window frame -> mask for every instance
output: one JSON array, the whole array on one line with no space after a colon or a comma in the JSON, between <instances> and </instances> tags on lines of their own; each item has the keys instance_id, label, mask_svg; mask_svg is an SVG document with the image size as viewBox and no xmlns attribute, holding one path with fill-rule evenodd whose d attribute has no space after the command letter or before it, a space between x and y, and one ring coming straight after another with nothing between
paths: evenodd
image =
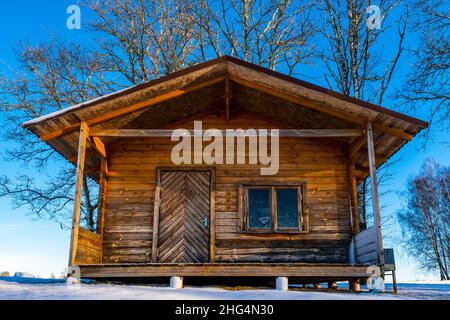
<instances>
[{"instance_id":1,"label":"window frame","mask_svg":"<svg viewBox=\"0 0 450 320\"><path fill-rule=\"evenodd\" d=\"M273 207L273 196L271 192L269 194L269 201L270 217L269 215L270 221L270 226L269 228L265 228L259 227L250 228L249 203L248 198L249 200L248 191L251 190L259 190L257 189L264 190L269 189L269 187L265 186L246 186L245 189L245 229L250 232L258 233L262 232L264 233L271 232L273 229L273 225L274 225L272 209Z\"/></svg>"},{"instance_id":2,"label":"window frame","mask_svg":"<svg viewBox=\"0 0 450 320\"><path fill-rule=\"evenodd\" d=\"M239 203L240 225L239 232L244 233L271 234L288 234L309 233L309 217L306 196L306 182L286 182L262 181L258 182L239 184ZM270 189L270 228L251 228L249 225L249 203L248 190L251 189ZM297 198L298 228L294 228L278 227L278 223L277 218L278 214L277 201L277 189L297 189Z\"/></svg>"}]
</instances>

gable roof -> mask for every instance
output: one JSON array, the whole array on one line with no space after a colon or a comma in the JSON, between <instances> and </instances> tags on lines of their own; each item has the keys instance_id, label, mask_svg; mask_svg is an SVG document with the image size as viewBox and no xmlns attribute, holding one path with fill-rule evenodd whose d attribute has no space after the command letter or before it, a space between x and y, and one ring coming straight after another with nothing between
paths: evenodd
<instances>
[{"instance_id":1,"label":"gable roof","mask_svg":"<svg viewBox=\"0 0 450 320\"><path fill-rule=\"evenodd\" d=\"M80 110L98 104L119 98L128 94L130 94L188 74L207 67L213 65L219 64L228 61L254 70L301 86L330 96L338 98L344 101L352 103L371 110L393 116L413 123L423 128L428 127L428 122L409 116L399 112L358 99L349 96L293 77L288 76L282 73L233 57L225 55L181 70L156 79L151 80L138 85L132 86L76 105L50 113L46 115L32 119L23 123L23 127L27 128L38 123L72 112Z\"/></svg>"},{"instance_id":2,"label":"gable roof","mask_svg":"<svg viewBox=\"0 0 450 320\"><path fill-rule=\"evenodd\" d=\"M177 116L182 117L205 111L218 100L223 98L223 83L229 80L235 88L236 103L255 112L264 112L295 128L297 123L302 123L302 119L316 119L320 116L324 125L346 127L350 125L363 126L368 120L374 123L376 153L381 155L378 165L385 161L423 128L427 127L428 123L395 111L341 94L336 92L233 57L223 56L141 84L27 121L22 125L33 132L74 164L76 160L78 130L80 122L84 121L95 128L119 128L128 125L144 113L148 120L143 124L154 127L166 124L169 119L175 121ZM365 167L367 162L363 153L357 161L361 167ZM93 160L87 164L96 167L97 161ZM188 110L182 108L192 101ZM174 114L166 117L168 110ZM283 118L285 110L288 114ZM316 121L307 120L312 124ZM350 144L358 141L349 141ZM199 101L204 101L203 106Z\"/></svg>"}]
</instances>

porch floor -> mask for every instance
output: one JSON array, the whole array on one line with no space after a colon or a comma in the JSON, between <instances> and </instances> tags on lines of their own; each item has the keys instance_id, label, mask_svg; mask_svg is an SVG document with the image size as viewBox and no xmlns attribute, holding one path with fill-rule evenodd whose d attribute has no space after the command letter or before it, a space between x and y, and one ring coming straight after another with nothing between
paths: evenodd
<instances>
[{"instance_id":1,"label":"porch floor","mask_svg":"<svg viewBox=\"0 0 450 320\"><path fill-rule=\"evenodd\" d=\"M132 277L141 278L178 276L183 277L277 277L281 276L305 279L336 280L361 279L371 276L367 269L367 265L331 264L291 263L223 263L185 264L137 263L133 264L129 263L123 264L103 264L79 265L82 278L124 278Z\"/></svg>"}]
</instances>

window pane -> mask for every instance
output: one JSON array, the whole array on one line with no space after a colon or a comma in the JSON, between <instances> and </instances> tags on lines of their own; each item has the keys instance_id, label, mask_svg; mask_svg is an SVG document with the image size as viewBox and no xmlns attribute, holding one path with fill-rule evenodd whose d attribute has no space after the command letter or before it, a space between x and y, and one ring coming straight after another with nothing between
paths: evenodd
<instances>
[{"instance_id":1,"label":"window pane","mask_svg":"<svg viewBox=\"0 0 450 320\"><path fill-rule=\"evenodd\" d=\"M270 199L271 189L248 189L248 195L249 217L249 228L271 228L271 218Z\"/></svg>"},{"instance_id":2,"label":"window pane","mask_svg":"<svg viewBox=\"0 0 450 320\"><path fill-rule=\"evenodd\" d=\"M298 202L297 189L276 189L277 205L277 226L280 228L299 228L298 213Z\"/></svg>"}]
</instances>

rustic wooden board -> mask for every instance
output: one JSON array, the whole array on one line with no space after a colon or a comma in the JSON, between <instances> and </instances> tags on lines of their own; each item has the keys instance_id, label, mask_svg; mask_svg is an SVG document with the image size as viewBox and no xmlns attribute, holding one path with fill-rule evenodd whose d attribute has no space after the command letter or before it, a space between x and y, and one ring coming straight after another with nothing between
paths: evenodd
<instances>
[{"instance_id":1,"label":"rustic wooden board","mask_svg":"<svg viewBox=\"0 0 450 320\"><path fill-rule=\"evenodd\" d=\"M338 279L347 280L350 278L366 278L370 276L367 270L367 266L343 264L332 264L272 263L267 263L263 264L257 263L218 263L214 264L115 264L89 265L80 265L82 277L91 278L137 277L169 277L174 275L187 277L190 276L202 276L225 277L235 276L240 277L274 277L279 276L296 277L306 279L311 278L318 279Z\"/></svg>"},{"instance_id":2,"label":"rustic wooden board","mask_svg":"<svg viewBox=\"0 0 450 320\"><path fill-rule=\"evenodd\" d=\"M366 264L379 264L379 252L378 240L377 229L375 226L367 229L357 234L354 238L355 255L357 263Z\"/></svg>"},{"instance_id":3,"label":"rustic wooden board","mask_svg":"<svg viewBox=\"0 0 450 320\"><path fill-rule=\"evenodd\" d=\"M77 259L77 255L79 235L80 226L79 226L81 206L81 201L83 190L83 184L85 163L86 151L87 137L88 139L89 129L86 124L87 123L82 122L80 128L77 163L76 172L76 179L74 201L72 222L71 235L69 254L69 266L73 265Z\"/></svg>"},{"instance_id":4,"label":"rustic wooden board","mask_svg":"<svg viewBox=\"0 0 450 320\"><path fill-rule=\"evenodd\" d=\"M209 233L211 173L207 171L164 171L161 171L161 202L159 216L158 262L167 263L191 263L195 262L200 263L209 261ZM207 224L202 224L206 218Z\"/></svg>"},{"instance_id":5,"label":"rustic wooden board","mask_svg":"<svg viewBox=\"0 0 450 320\"><path fill-rule=\"evenodd\" d=\"M77 243L76 252L73 264L96 264L101 263L102 253L102 240L100 235L92 232L81 227L79 227L78 232L78 239Z\"/></svg>"}]
</instances>

